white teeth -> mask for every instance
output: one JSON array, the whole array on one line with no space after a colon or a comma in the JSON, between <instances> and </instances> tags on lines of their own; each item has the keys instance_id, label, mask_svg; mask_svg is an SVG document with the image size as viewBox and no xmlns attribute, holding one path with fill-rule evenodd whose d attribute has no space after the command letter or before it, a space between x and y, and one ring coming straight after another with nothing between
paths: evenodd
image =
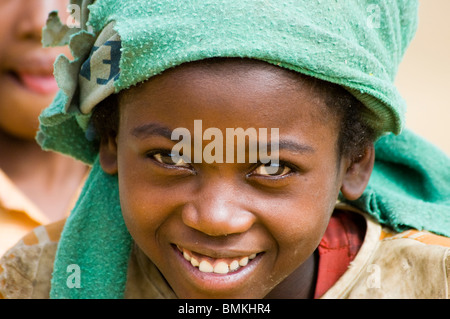
<instances>
[{"instance_id":1,"label":"white teeth","mask_svg":"<svg viewBox=\"0 0 450 319\"><path fill-rule=\"evenodd\" d=\"M197 267L199 266L199 263L197 259L193 257L192 256L190 261L192 265L192 266Z\"/></svg>"},{"instance_id":2,"label":"white teeth","mask_svg":"<svg viewBox=\"0 0 450 319\"><path fill-rule=\"evenodd\" d=\"M246 266L248 264L249 258L250 257L245 257L243 258L239 261L239 265L242 266Z\"/></svg>"},{"instance_id":3,"label":"white teeth","mask_svg":"<svg viewBox=\"0 0 450 319\"><path fill-rule=\"evenodd\" d=\"M183 255L184 258L191 263L192 266L198 267L201 272L209 273L213 272L219 274L226 274L237 270L241 267L246 266L250 260L256 258L257 254L255 253L237 260L233 260L229 265L226 261L221 260L211 264L208 260L204 259L199 260L197 257L192 256L190 252L177 246L177 247Z\"/></svg>"},{"instance_id":4,"label":"white teeth","mask_svg":"<svg viewBox=\"0 0 450 319\"><path fill-rule=\"evenodd\" d=\"M236 260L235 260L230 264L229 268L232 272L233 271L237 270L240 266L239 267L239 262Z\"/></svg>"},{"instance_id":5,"label":"white teeth","mask_svg":"<svg viewBox=\"0 0 450 319\"><path fill-rule=\"evenodd\" d=\"M229 268L228 264L222 261L218 263L214 266L214 273L223 274L227 274L229 272Z\"/></svg>"},{"instance_id":6,"label":"white teeth","mask_svg":"<svg viewBox=\"0 0 450 319\"><path fill-rule=\"evenodd\" d=\"M199 265L199 269L201 272L205 272L209 273L214 271L214 269L213 267L208 261L204 260L202 261L201 261Z\"/></svg>"},{"instance_id":7,"label":"white teeth","mask_svg":"<svg viewBox=\"0 0 450 319\"><path fill-rule=\"evenodd\" d=\"M184 252L183 253L184 258L188 261L191 261L191 257L186 251Z\"/></svg>"}]
</instances>

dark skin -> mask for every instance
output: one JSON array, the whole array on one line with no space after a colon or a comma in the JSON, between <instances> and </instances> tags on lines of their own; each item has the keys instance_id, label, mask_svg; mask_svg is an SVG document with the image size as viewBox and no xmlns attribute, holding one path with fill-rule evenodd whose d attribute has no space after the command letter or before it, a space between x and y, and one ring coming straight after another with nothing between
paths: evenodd
<instances>
[{"instance_id":1,"label":"dark skin","mask_svg":"<svg viewBox=\"0 0 450 319\"><path fill-rule=\"evenodd\" d=\"M121 203L125 222L136 243L154 263L180 298L312 298L314 291L317 262L314 253L326 229L340 191L349 199L357 199L365 189L373 167L374 155L373 146L368 147L362 158L356 163L337 153L338 120L328 112L323 100L306 81L293 77L289 71L260 62L230 62L207 68L198 63L187 64L170 70L119 95L120 119L117 135L101 140L100 155L102 167L108 174L118 174ZM162 130L142 130L143 127L174 129L180 127L186 128L193 134L194 120L202 119L203 130L210 127L219 128L225 134L226 128L280 128L280 145L290 145L279 149L281 165L276 174L267 174L267 165L259 163L170 163L170 151L176 142L161 134ZM214 263L254 254L258 256L237 271L224 274L205 273L185 261L177 246ZM210 142L204 141L203 148Z\"/></svg>"}]
</instances>

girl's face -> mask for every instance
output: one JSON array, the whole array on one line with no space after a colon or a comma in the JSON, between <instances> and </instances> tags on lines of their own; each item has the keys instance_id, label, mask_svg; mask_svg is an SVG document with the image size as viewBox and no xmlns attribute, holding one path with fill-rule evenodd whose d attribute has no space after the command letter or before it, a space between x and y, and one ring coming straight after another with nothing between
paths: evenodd
<instances>
[{"instance_id":1,"label":"girl's face","mask_svg":"<svg viewBox=\"0 0 450 319\"><path fill-rule=\"evenodd\" d=\"M42 48L41 39L41 34L49 12L57 9L64 24L68 14L66 10L69 0L0 0L0 129L16 137L28 139L34 139L38 125L38 116L43 109L50 104L58 89L53 76L53 63L57 56L62 53L70 54L67 48Z\"/></svg>"},{"instance_id":2,"label":"girl's face","mask_svg":"<svg viewBox=\"0 0 450 319\"><path fill-rule=\"evenodd\" d=\"M244 298L281 297L288 298L302 296L302 290L314 281L314 252L324 233L338 196L349 162L344 158L340 160L337 151L338 121L329 114L323 101L305 81L293 77L289 71L261 63L243 64L231 62L204 68L199 64L190 64L170 70L137 87L132 88L119 97L120 119L118 136L101 145L102 165L108 173L118 173L121 204L126 224L136 243L154 263L180 298ZM271 164L230 162L218 163L175 161L171 158L172 149L178 140L172 142L170 134L175 128L185 128L190 132L193 145L195 137L194 120L201 120L203 133L209 128L218 128L223 134L223 150L226 150L226 129L279 129L279 168L270 171ZM202 150L213 141L203 138Z\"/></svg>"}]
</instances>

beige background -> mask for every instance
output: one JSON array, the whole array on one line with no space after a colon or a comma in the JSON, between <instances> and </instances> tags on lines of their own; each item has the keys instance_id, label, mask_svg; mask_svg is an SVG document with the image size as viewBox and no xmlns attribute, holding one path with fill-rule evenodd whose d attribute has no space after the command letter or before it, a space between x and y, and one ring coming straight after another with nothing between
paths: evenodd
<instances>
[{"instance_id":1,"label":"beige background","mask_svg":"<svg viewBox=\"0 0 450 319\"><path fill-rule=\"evenodd\" d=\"M450 0L419 0L419 26L415 37L409 47L400 66L396 80L396 84L400 92L407 103L408 107L406 118L406 125L413 130L441 148L450 157Z\"/></svg>"}]
</instances>

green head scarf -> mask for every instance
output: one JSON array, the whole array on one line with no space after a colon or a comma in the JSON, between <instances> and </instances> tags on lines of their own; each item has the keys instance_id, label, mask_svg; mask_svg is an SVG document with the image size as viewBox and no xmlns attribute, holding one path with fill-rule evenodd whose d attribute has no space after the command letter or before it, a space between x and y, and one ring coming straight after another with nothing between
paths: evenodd
<instances>
[{"instance_id":1,"label":"green head scarf","mask_svg":"<svg viewBox=\"0 0 450 319\"><path fill-rule=\"evenodd\" d=\"M380 138L376 146L377 158L373 175L365 193L359 200L351 203L367 212L379 221L397 230L408 228L425 229L450 236L450 166L448 157L406 129L402 134L406 105L393 84L399 63L417 28L417 1L409 0L384 1L364 0L154 0L71 1L81 14L79 30L61 24L55 13L51 14L44 32L43 45L61 45L69 42L74 58L73 62L61 55L55 63L55 76L61 89L54 101L40 116L41 124L37 139L43 148L67 154L92 165L92 170L76 206L67 221L59 245L54 267L51 298L123 298L128 261L132 240L121 215L117 176L105 175L98 162L98 150L93 138L90 115L95 105L111 94L119 92L183 63L215 57L242 57L260 60L343 86L365 105L364 116ZM67 267L71 264L79 264L83 275L82 288L73 290L67 287Z\"/></svg>"},{"instance_id":2,"label":"green head scarf","mask_svg":"<svg viewBox=\"0 0 450 319\"><path fill-rule=\"evenodd\" d=\"M178 1L143 1L103 0L99 1L74 1L82 9L82 31L69 38L75 61L62 57L56 61L55 74L62 91L55 102L41 117L42 127L38 139L43 146L63 152L92 164L97 152L85 135L91 109L109 94L119 92L177 65L188 62L213 57L242 57L258 59L344 86L366 106L365 115L366 119L380 136L387 132L400 133L404 125L405 104L393 83L398 65L416 29L417 1L356 1L258 0L244 1L236 0L218 1L200 0ZM67 33L75 33L74 29L63 29L52 19L44 33L44 44L50 45L67 40ZM87 8L91 2L89 21L86 20ZM65 146L67 138L71 140L70 147ZM60 29L68 32L61 35Z\"/></svg>"}]
</instances>

